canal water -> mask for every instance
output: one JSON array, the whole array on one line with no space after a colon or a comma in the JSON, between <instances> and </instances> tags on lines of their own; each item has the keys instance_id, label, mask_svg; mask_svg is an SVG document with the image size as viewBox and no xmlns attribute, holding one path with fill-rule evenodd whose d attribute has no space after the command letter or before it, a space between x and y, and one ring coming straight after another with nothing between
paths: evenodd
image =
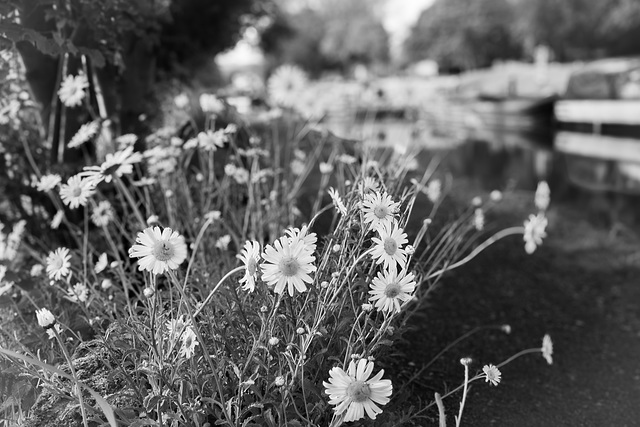
<instances>
[{"instance_id":1,"label":"canal water","mask_svg":"<svg viewBox=\"0 0 640 427\"><path fill-rule=\"evenodd\" d=\"M440 171L471 180L482 190L507 189L534 191L539 181L546 180L552 189L552 201L567 203L583 211L587 219L606 227L620 227L640 231L640 139L620 138L584 133L555 131L548 127L522 130L505 123L495 126L485 126L476 117L468 116L456 119L429 116L410 120L381 120L351 125L343 123L330 125L330 129L340 136L363 140L370 146L392 148L403 153L417 147L424 152L419 157L442 156Z\"/></svg>"}]
</instances>

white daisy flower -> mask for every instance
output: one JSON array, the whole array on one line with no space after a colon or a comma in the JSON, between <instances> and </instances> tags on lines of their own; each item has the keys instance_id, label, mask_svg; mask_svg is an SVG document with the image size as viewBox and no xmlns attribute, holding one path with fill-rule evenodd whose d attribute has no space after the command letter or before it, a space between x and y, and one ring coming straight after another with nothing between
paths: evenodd
<instances>
[{"instance_id":1,"label":"white daisy flower","mask_svg":"<svg viewBox=\"0 0 640 427\"><path fill-rule=\"evenodd\" d=\"M36 315L38 323L42 328L48 329L52 327L56 323L55 318L51 311L46 308L42 308L36 311Z\"/></svg>"},{"instance_id":2,"label":"white daisy flower","mask_svg":"<svg viewBox=\"0 0 640 427\"><path fill-rule=\"evenodd\" d=\"M132 133L128 133L130 134L125 134L120 136L116 138L116 144L117 142L119 148L122 149L132 146L137 142L138 138L138 136Z\"/></svg>"},{"instance_id":3,"label":"white daisy flower","mask_svg":"<svg viewBox=\"0 0 640 427\"><path fill-rule=\"evenodd\" d=\"M375 419L383 410L377 405L384 405L388 403L393 390L391 380L382 379L385 370L380 370L376 375L370 378L374 368L374 363L362 358L358 362L350 361L347 372L338 367L331 368L329 382L322 382L330 399L329 403L336 406L333 411L338 415L344 414L344 422L356 421L364 417L366 413L371 419Z\"/></svg>"},{"instance_id":4,"label":"white daisy flower","mask_svg":"<svg viewBox=\"0 0 640 427\"><path fill-rule=\"evenodd\" d=\"M290 168L293 175L298 176L302 175L304 173L305 169L305 162L299 159L293 159L290 164Z\"/></svg>"},{"instance_id":5,"label":"white daisy flower","mask_svg":"<svg viewBox=\"0 0 640 427\"><path fill-rule=\"evenodd\" d=\"M179 353L180 356L189 359L195 354L195 347L199 344L196 335L191 326L187 326L184 331L181 337L181 342L182 344Z\"/></svg>"},{"instance_id":6,"label":"white daisy flower","mask_svg":"<svg viewBox=\"0 0 640 427\"><path fill-rule=\"evenodd\" d=\"M322 175L323 174L330 174L333 170L333 166L329 163L324 162L320 162L319 165L319 169Z\"/></svg>"},{"instance_id":7,"label":"white daisy flower","mask_svg":"<svg viewBox=\"0 0 640 427\"><path fill-rule=\"evenodd\" d=\"M366 176L358 185L358 191L362 193L362 194L366 194L372 191L373 191L377 192L379 187L378 182L372 177Z\"/></svg>"},{"instance_id":8,"label":"white daisy flower","mask_svg":"<svg viewBox=\"0 0 640 427\"><path fill-rule=\"evenodd\" d=\"M340 162L348 165L353 164L357 162L357 160L355 157L348 154L342 154L337 157L337 160Z\"/></svg>"},{"instance_id":9,"label":"white daisy flower","mask_svg":"<svg viewBox=\"0 0 640 427\"><path fill-rule=\"evenodd\" d=\"M277 105L288 107L294 106L299 99L300 93L306 88L307 82L307 76L299 67L292 65L286 64L277 68L269 78L267 82L268 92L269 96L273 102Z\"/></svg>"},{"instance_id":10,"label":"white daisy flower","mask_svg":"<svg viewBox=\"0 0 640 427\"><path fill-rule=\"evenodd\" d=\"M204 93L200 95L199 100L200 105L203 112L217 115L224 111L224 104L216 95Z\"/></svg>"},{"instance_id":11,"label":"white daisy flower","mask_svg":"<svg viewBox=\"0 0 640 427\"><path fill-rule=\"evenodd\" d=\"M553 364L553 357L552 359L553 351L553 344L551 339L549 335L545 334L543 338L543 340L541 350L543 356L549 365Z\"/></svg>"},{"instance_id":12,"label":"white daisy flower","mask_svg":"<svg viewBox=\"0 0 640 427\"><path fill-rule=\"evenodd\" d=\"M52 220L51 225L50 225L52 229L58 229L64 217L64 210L59 210L61 211L57 211Z\"/></svg>"},{"instance_id":13,"label":"white daisy flower","mask_svg":"<svg viewBox=\"0 0 640 427\"><path fill-rule=\"evenodd\" d=\"M67 293L67 298L72 301L77 302L86 302L88 298L88 287L84 284L80 283L76 283Z\"/></svg>"},{"instance_id":14,"label":"white daisy flower","mask_svg":"<svg viewBox=\"0 0 640 427\"><path fill-rule=\"evenodd\" d=\"M129 250L129 256L140 258L138 269L148 271L154 274L161 274L170 269L176 269L187 258L187 247L183 237L175 231L170 228L161 229L156 226L147 228L137 234L136 243Z\"/></svg>"},{"instance_id":15,"label":"white daisy flower","mask_svg":"<svg viewBox=\"0 0 640 427\"><path fill-rule=\"evenodd\" d=\"M296 290L304 293L307 289L305 283L312 283L313 280L309 274L315 271L316 267L313 263L315 260L313 253L305 244L304 240L297 240L292 242L290 238L283 236L274 242L273 246L267 245L261 257L266 261L260 265L263 272L262 276L262 280L270 286L275 286L274 293L283 294L286 285L289 295L293 296Z\"/></svg>"},{"instance_id":16,"label":"white daisy flower","mask_svg":"<svg viewBox=\"0 0 640 427\"><path fill-rule=\"evenodd\" d=\"M92 222L99 227L105 227L114 219L115 215L114 211L109 201L105 200L98 203L94 209L91 215Z\"/></svg>"},{"instance_id":17,"label":"white daisy flower","mask_svg":"<svg viewBox=\"0 0 640 427\"><path fill-rule=\"evenodd\" d=\"M317 237L316 233L309 233L309 229L307 225L303 225L301 229L290 227L286 230L285 229L285 233L290 239L290 244L294 244L296 240L302 240L307 248L311 253L314 253L316 249Z\"/></svg>"},{"instance_id":18,"label":"white daisy flower","mask_svg":"<svg viewBox=\"0 0 640 427\"><path fill-rule=\"evenodd\" d=\"M55 339L56 333L59 335L64 331L58 323L57 322L53 327L46 329L46 332L48 336L48 339Z\"/></svg>"},{"instance_id":19,"label":"white daisy flower","mask_svg":"<svg viewBox=\"0 0 640 427\"><path fill-rule=\"evenodd\" d=\"M371 238L375 245L371 254L378 264L382 263L385 269L396 270L396 262L403 268L406 263L406 250L401 247L408 242L406 233L395 223L393 224L382 224L377 229L380 237Z\"/></svg>"},{"instance_id":20,"label":"white daisy flower","mask_svg":"<svg viewBox=\"0 0 640 427\"><path fill-rule=\"evenodd\" d=\"M216 243L215 244L216 248L217 248L221 250L227 250L228 246L231 241L231 236L229 235L224 235L217 239Z\"/></svg>"},{"instance_id":21,"label":"white daisy flower","mask_svg":"<svg viewBox=\"0 0 640 427\"><path fill-rule=\"evenodd\" d=\"M46 271L50 279L58 280L62 277L66 277L70 272L71 263L70 262L71 256L68 248L62 247L50 252L46 260Z\"/></svg>"},{"instance_id":22,"label":"white daisy flower","mask_svg":"<svg viewBox=\"0 0 640 427\"><path fill-rule=\"evenodd\" d=\"M534 201L535 201L535 205L540 211L544 211L548 208L550 201L550 190L549 186L546 181L540 181L536 189Z\"/></svg>"},{"instance_id":23,"label":"white daisy flower","mask_svg":"<svg viewBox=\"0 0 640 427\"><path fill-rule=\"evenodd\" d=\"M95 186L104 181L108 183L112 181L113 176L121 177L125 175L133 174L133 164L140 162L143 158L141 153L133 152L134 146L129 146L124 149L116 152L107 154L103 163L99 166L86 166L79 175L84 177Z\"/></svg>"},{"instance_id":24,"label":"white daisy flower","mask_svg":"<svg viewBox=\"0 0 640 427\"><path fill-rule=\"evenodd\" d=\"M73 107L81 105L85 95L85 90L89 85L86 75L81 74L77 76L68 75L61 84L60 88L58 91L58 95L63 104L67 107Z\"/></svg>"},{"instance_id":25,"label":"white daisy flower","mask_svg":"<svg viewBox=\"0 0 640 427\"><path fill-rule=\"evenodd\" d=\"M247 241L237 258L243 262L245 266L245 272L243 277L239 281L242 285L242 290L252 292L255 290L255 283L258 270L258 263L260 260L260 244L255 241Z\"/></svg>"},{"instance_id":26,"label":"white daisy flower","mask_svg":"<svg viewBox=\"0 0 640 427\"><path fill-rule=\"evenodd\" d=\"M344 216L348 215L347 214L347 209L337 191L332 187L328 188L328 193L332 200L334 205L339 212Z\"/></svg>"},{"instance_id":27,"label":"white daisy flower","mask_svg":"<svg viewBox=\"0 0 640 427\"><path fill-rule=\"evenodd\" d=\"M179 109L185 109L189 104L189 97L185 93L181 93L175 97L174 100L174 105Z\"/></svg>"},{"instance_id":28,"label":"white daisy flower","mask_svg":"<svg viewBox=\"0 0 640 427\"><path fill-rule=\"evenodd\" d=\"M486 382L490 382L492 385L496 386L500 383L501 379L501 373L499 369L495 366L491 364L483 366L483 370Z\"/></svg>"},{"instance_id":29,"label":"white daisy flower","mask_svg":"<svg viewBox=\"0 0 640 427\"><path fill-rule=\"evenodd\" d=\"M98 121L93 121L82 125L76 133L71 139L67 146L70 148L76 148L80 146L88 141L92 138L98 133L100 126Z\"/></svg>"},{"instance_id":30,"label":"white daisy flower","mask_svg":"<svg viewBox=\"0 0 640 427\"><path fill-rule=\"evenodd\" d=\"M60 175L56 174L50 174L46 175L43 175L37 184L36 189L41 192L47 192L54 189L61 181Z\"/></svg>"},{"instance_id":31,"label":"white daisy flower","mask_svg":"<svg viewBox=\"0 0 640 427\"><path fill-rule=\"evenodd\" d=\"M523 238L525 242L525 249L528 254L532 254L538 246L542 244L542 239L547 236L545 230L548 223L547 219L542 212L536 215L531 214L524 224L525 231L524 232Z\"/></svg>"},{"instance_id":32,"label":"white daisy flower","mask_svg":"<svg viewBox=\"0 0 640 427\"><path fill-rule=\"evenodd\" d=\"M102 253L99 257L97 262L94 267L94 270L96 274L98 274L105 270L105 269L108 265L108 258L106 253Z\"/></svg>"},{"instance_id":33,"label":"white daisy flower","mask_svg":"<svg viewBox=\"0 0 640 427\"><path fill-rule=\"evenodd\" d=\"M44 266L41 264L35 264L31 267L30 272L30 276L35 277L37 277L41 275L44 269Z\"/></svg>"},{"instance_id":34,"label":"white daisy flower","mask_svg":"<svg viewBox=\"0 0 640 427\"><path fill-rule=\"evenodd\" d=\"M502 192L498 190L493 190L490 194L490 200L495 201L493 202L498 202L502 200L503 196Z\"/></svg>"},{"instance_id":35,"label":"white daisy flower","mask_svg":"<svg viewBox=\"0 0 640 427\"><path fill-rule=\"evenodd\" d=\"M78 174L69 178L66 184L63 184L60 189L60 194L62 201L72 209L74 209L80 206L86 206L88 199L95 193L95 186L90 180L84 179Z\"/></svg>"},{"instance_id":36,"label":"white daisy flower","mask_svg":"<svg viewBox=\"0 0 640 427\"><path fill-rule=\"evenodd\" d=\"M369 225L372 230L383 224L389 226L395 222L395 215L399 209L399 203L393 201L393 200L387 193L379 193L378 191L365 195L362 203L364 215L364 222Z\"/></svg>"},{"instance_id":37,"label":"white daisy flower","mask_svg":"<svg viewBox=\"0 0 640 427\"><path fill-rule=\"evenodd\" d=\"M113 283L110 279L106 279L106 278L102 280L101 285L100 285L102 290L106 290L110 289L113 285Z\"/></svg>"},{"instance_id":38,"label":"white daisy flower","mask_svg":"<svg viewBox=\"0 0 640 427\"><path fill-rule=\"evenodd\" d=\"M404 270L397 273L393 270L387 271L383 274L379 271L377 277L373 279L369 293L372 296L368 299L371 303L375 303L375 307L380 311L390 314L394 313L399 313L401 309L401 304L411 299L416 286L415 277L412 273L406 274Z\"/></svg>"}]
</instances>

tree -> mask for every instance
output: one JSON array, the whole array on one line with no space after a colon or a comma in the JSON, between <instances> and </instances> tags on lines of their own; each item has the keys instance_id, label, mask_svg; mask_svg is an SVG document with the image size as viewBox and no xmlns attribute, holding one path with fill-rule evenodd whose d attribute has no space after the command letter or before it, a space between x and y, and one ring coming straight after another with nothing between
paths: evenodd
<instances>
[{"instance_id":1,"label":"tree","mask_svg":"<svg viewBox=\"0 0 640 427\"><path fill-rule=\"evenodd\" d=\"M494 60L519 57L522 45L512 36L511 27L515 12L508 0L438 0L422 13L405 43L406 56L412 61L418 61L424 59L432 59L437 61L442 70L463 70L489 66Z\"/></svg>"}]
</instances>

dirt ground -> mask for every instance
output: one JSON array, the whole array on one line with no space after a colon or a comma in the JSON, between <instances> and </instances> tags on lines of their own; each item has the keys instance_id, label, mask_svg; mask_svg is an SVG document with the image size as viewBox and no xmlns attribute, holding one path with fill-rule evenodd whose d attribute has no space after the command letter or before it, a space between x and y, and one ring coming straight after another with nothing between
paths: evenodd
<instances>
[{"instance_id":1,"label":"dirt ground","mask_svg":"<svg viewBox=\"0 0 640 427\"><path fill-rule=\"evenodd\" d=\"M640 259L639 229L634 224L623 226L595 221L582 206L572 203L555 203L549 211L548 237L533 255L526 255L521 238L511 237L497 243L467 265L448 274L430 300L429 305L414 321L415 329L405 336L406 340L399 353L406 355L400 375L410 375L456 338L477 326L509 324L513 331L508 335L498 330L482 331L446 353L415 385L414 396L431 400L435 391L442 392L461 384L464 372L458 360L467 356L473 358L472 373L488 363L497 364L522 349L540 347L543 334L549 333L554 343L553 365L549 366L539 353L524 356L502 368L502 381L497 388L483 382L476 382L469 393L461 424L471 426L640 426ZM521 194L515 193L503 201L500 208L489 217L506 226L518 224L533 204ZM445 400L448 426L454 425L461 392ZM437 420L431 419L417 425L437 425Z\"/></svg>"}]
</instances>

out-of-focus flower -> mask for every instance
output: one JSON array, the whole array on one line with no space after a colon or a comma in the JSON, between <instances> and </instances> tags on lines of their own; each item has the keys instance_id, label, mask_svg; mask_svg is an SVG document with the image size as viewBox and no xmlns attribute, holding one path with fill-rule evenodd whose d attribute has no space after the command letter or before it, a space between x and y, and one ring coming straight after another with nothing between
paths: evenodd
<instances>
[{"instance_id":1,"label":"out-of-focus flower","mask_svg":"<svg viewBox=\"0 0 640 427\"><path fill-rule=\"evenodd\" d=\"M483 371L485 375L485 378L486 382L490 382L492 385L496 386L500 383L501 379L501 373L499 369L495 366L491 364L483 366Z\"/></svg>"},{"instance_id":2,"label":"out-of-focus flower","mask_svg":"<svg viewBox=\"0 0 640 427\"><path fill-rule=\"evenodd\" d=\"M107 267L108 263L108 258L106 253L103 253L99 256L98 261L95 265L94 270L96 274L98 274L102 272Z\"/></svg>"},{"instance_id":3,"label":"out-of-focus flower","mask_svg":"<svg viewBox=\"0 0 640 427\"><path fill-rule=\"evenodd\" d=\"M524 229L525 227L523 238L525 242L525 249L528 254L532 254L538 246L542 244L542 239L547 236L545 230L548 223L547 219L541 212L537 215L531 214L524 224Z\"/></svg>"},{"instance_id":4,"label":"out-of-focus flower","mask_svg":"<svg viewBox=\"0 0 640 427\"><path fill-rule=\"evenodd\" d=\"M543 356L549 365L553 364L553 357L552 359L553 351L553 344L551 339L549 335L545 334L543 338L541 350Z\"/></svg>"},{"instance_id":5,"label":"out-of-focus flower","mask_svg":"<svg viewBox=\"0 0 640 427\"><path fill-rule=\"evenodd\" d=\"M204 219L208 221L215 221L220 219L221 217L221 212L217 210L213 210L208 212L204 215Z\"/></svg>"},{"instance_id":6,"label":"out-of-focus flower","mask_svg":"<svg viewBox=\"0 0 640 427\"><path fill-rule=\"evenodd\" d=\"M329 163L324 162L320 162L319 167L320 172L323 174L330 174L333 170L333 166Z\"/></svg>"},{"instance_id":7,"label":"out-of-focus flower","mask_svg":"<svg viewBox=\"0 0 640 427\"><path fill-rule=\"evenodd\" d=\"M143 294L145 298L150 298L155 294L155 290L153 288L149 287L145 287L143 290Z\"/></svg>"},{"instance_id":8,"label":"out-of-focus flower","mask_svg":"<svg viewBox=\"0 0 640 427\"><path fill-rule=\"evenodd\" d=\"M390 314L394 313L399 313L401 309L401 304L411 299L416 286L415 277L412 273L406 274L404 270L397 273L394 271L386 271L383 275L380 271L375 279L373 279L371 286L369 301L375 304L376 308L380 311Z\"/></svg>"},{"instance_id":9,"label":"out-of-focus flower","mask_svg":"<svg viewBox=\"0 0 640 427\"><path fill-rule=\"evenodd\" d=\"M67 298L72 301L77 302L86 302L88 298L88 289L86 285L82 283L76 283L67 293Z\"/></svg>"},{"instance_id":10,"label":"out-of-focus flower","mask_svg":"<svg viewBox=\"0 0 640 427\"><path fill-rule=\"evenodd\" d=\"M0 260L6 260L11 261L16 257L18 248L22 240L22 235L25 229L26 221L24 220L19 220L14 226L11 232L5 237L2 231L4 228L4 224L0 223Z\"/></svg>"},{"instance_id":11,"label":"out-of-focus flower","mask_svg":"<svg viewBox=\"0 0 640 427\"><path fill-rule=\"evenodd\" d=\"M224 235L217 239L216 243L215 244L216 248L223 250L227 250L228 246L231 241L231 236L229 235Z\"/></svg>"},{"instance_id":12,"label":"out-of-focus flower","mask_svg":"<svg viewBox=\"0 0 640 427\"><path fill-rule=\"evenodd\" d=\"M170 269L175 270L187 258L187 247L183 237L178 233L170 228L166 228L163 230L156 226L147 228L137 234L136 243L129 250L129 256L140 258L138 269L148 271L154 274L161 274Z\"/></svg>"},{"instance_id":13,"label":"out-of-focus flower","mask_svg":"<svg viewBox=\"0 0 640 427\"><path fill-rule=\"evenodd\" d=\"M54 189L61 181L60 175L56 174L50 174L46 175L43 175L37 184L36 190L42 192L46 192Z\"/></svg>"},{"instance_id":14,"label":"out-of-focus flower","mask_svg":"<svg viewBox=\"0 0 640 427\"><path fill-rule=\"evenodd\" d=\"M179 354L182 357L189 359L195 354L195 346L199 344L196 335L191 326L187 326L184 331L181 338L181 348Z\"/></svg>"},{"instance_id":15,"label":"out-of-focus flower","mask_svg":"<svg viewBox=\"0 0 640 427\"><path fill-rule=\"evenodd\" d=\"M550 190L549 186L546 181L540 181L537 187L535 194L535 206L541 211L546 211L550 203Z\"/></svg>"},{"instance_id":16,"label":"out-of-focus flower","mask_svg":"<svg viewBox=\"0 0 640 427\"><path fill-rule=\"evenodd\" d=\"M31 267L30 272L30 276L35 277L40 276L44 270L44 266L41 264L35 264Z\"/></svg>"},{"instance_id":17,"label":"out-of-focus flower","mask_svg":"<svg viewBox=\"0 0 640 427\"><path fill-rule=\"evenodd\" d=\"M101 288L102 290L106 290L110 289L113 285L113 282L109 279L103 279L101 283Z\"/></svg>"},{"instance_id":18,"label":"out-of-focus flower","mask_svg":"<svg viewBox=\"0 0 640 427\"><path fill-rule=\"evenodd\" d=\"M379 186L376 180L372 177L367 176L359 183L358 187L358 191L365 195L370 192L372 191L377 192Z\"/></svg>"},{"instance_id":19,"label":"out-of-focus flower","mask_svg":"<svg viewBox=\"0 0 640 427\"><path fill-rule=\"evenodd\" d=\"M174 100L174 104L177 108L181 109L185 109L189 104L189 97L185 93L181 93L175 97Z\"/></svg>"},{"instance_id":20,"label":"out-of-focus flower","mask_svg":"<svg viewBox=\"0 0 640 427\"><path fill-rule=\"evenodd\" d=\"M92 181L82 178L79 174L70 177L66 184L63 184L60 189L60 194L62 201L72 209L74 209L80 206L85 206L88 200L95 192L95 187Z\"/></svg>"},{"instance_id":21,"label":"out-of-focus flower","mask_svg":"<svg viewBox=\"0 0 640 427\"><path fill-rule=\"evenodd\" d=\"M267 245L261 257L266 261L260 265L263 272L262 276L262 280L270 286L275 286L274 293L282 294L287 286L289 295L293 297L296 289L299 293L307 290L305 283L312 283L313 280L309 274L316 271L316 266L312 264L316 258L312 255L313 251L305 244L304 240L298 240L292 241L289 237L283 236L274 242L273 246Z\"/></svg>"},{"instance_id":22,"label":"out-of-focus flower","mask_svg":"<svg viewBox=\"0 0 640 427\"><path fill-rule=\"evenodd\" d=\"M284 385L285 383L285 378L282 376L277 376L275 379L274 384L278 387L280 387Z\"/></svg>"},{"instance_id":23,"label":"out-of-focus flower","mask_svg":"<svg viewBox=\"0 0 640 427\"><path fill-rule=\"evenodd\" d=\"M347 154L342 154L338 156L337 155L337 160L340 162L348 165L353 164L357 162L357 160L354 156Z\"/></svg>"},{"instance_id":24,"label":"out-of-focus flower","mask_svg":"<svg viewBox=\"0 0 640 427\"><path fill-rule=\"evenodd\" d=\"M42 328L48 329L52 327L56 323L55 318L51 311L46 308L42 308L36 311L36 315L38 323Z\"/></svg>"},{"instance_id":25,"label":"out-of-focus flower","mask_svg":"<svg viewBox=\"0 0 640 427\"><path fill-rule=\"evenodd\" d=\"M120 136L116 138L116 141L119 149L123 149L132 146L136 143L138 139L137 135L130 133L129 134L125 134Z\"/></svg>"},{"instance_id":26,"label":"out-of-focus flower","mask_svg":"<svg viewBox=\"0 0 640 427\"><path fill-rule=\"evenodd\" d=\"M406 251L401 247L408 242L406 233L396 223L392 224L381 224L377 229L380 237L373 237L372 240L375 245L371 253L372 258L376 259L376 264L383 264L384 268L395 271L398 263L402 269L406 264Z\"/></svg>"},{"instance_id":27,"label":"out-of-focus flower","mask_svg":"<svg viewBox=\"0 0 640 427\"><path fill-rule=\"evenodd\" d=\"M503 196L502 192L498 190L493 190L490 194L490 199L495 202L502 200Z\"/></svg>"},{"instance_id":28,"label":"out-of-focus flower","mask_svg":"<svg viewBox=\"0 0 640 427\"><path fill-rule=\"evenodd\" d=\"M214 131L212 130L208 130L205 132L199 132L197 136L188 140L184 146L185 149L189 149L197 147L202 149L205 151L217 151L218 148L222 148L228 140L228 136L221 130Z\"/></svg>"},{"instance_id":29,"label":"out-of-focus flower","mask_svg":"<svg viewBox=\"0 0 640 427\"><path fill-rule=\"evenodd\" d=\"M58 229L64 217L64 211L62 210L58 210L54 216L50 225L52 229Z\"/></svg>"},{"instance_id":30,"label":"out-of-focus flower","mask_svg":"<svg viewBox=\"0 0 640 427\"><path fill-rule=\"evenodd\" d=\"M370 378L374 368L374 363L361 358L358 362L350 361L346 372L341 368L337 367L331 368L329 382L322 382L326 392L330 397L329 403L336 406L334 410L336 415L344 414L344 422L356 421L364 417L365 412L372 419L376 419L377 415L383 412L379 405L384 405L388 403L393 390L391 380L382 379L385 370L380 370L376 375Z\"/></svg>"},{"instance_id":31,"label":"out-of-focus flower","mask_svg":"<svg viewBox=\"0 0 640 427\"><path fill-rule=\"evenodd\" d=\"M89 85L87 78L83 73L76 76L68 75L61 84L60 88L58 91L58 95L62 103L67 107L75 107L81 105L85 95L85 90Z\"/></svg>"},{"instance_id":32,"label":"out-of-focus flower","mask_svg":"<svg viewBox=\"0 0 640 427\"><path fill-rule=\"evenodd\" d=\"M88 166L84 167L80 175L84 177L95 186L104 180L107 183L111 182L113 176L121 177L133 173L133 164L140 162L143 157L141 153L133 152L134 146L129 146L124 149L116 152L107 154L103 163L99 166Z\"/></svg>"},{"instance_id":33,"label":"out-of-focus flower","mask_svg":"<svg viewBox=\"0 0 640 427\"><path fill-rule=\"evenodd\" d=\"M94 209L91 215L92 222L99 227L105 227L114 219L115 215L114 211L109 201L105 200L98 203Z\"/></svg>"},{"instance_id":34,"label":"out-of-focus flower","mask_svg":"<svg viewBox=\"0 0 640 427\"><path fill-rule=\"evenodd\" d=\"M225 107L224 104L216 95L204 93L200 95L199 100L200 105L203 112L215 115L217 115L223 112Z\"/></svg>"},{"instance_id":35,"label":"out-of-focus flower","mask_svg":"<svg viewBox=\"0 0 640 427\"><path fill-rule=\"evenodd\" d=\"M485 217L484 212L482 208L476 208L474 212L474 217L473 221L474 227L476 230L480 231L484 229L485 221Z\"/></svg>"},{"instance_id":36,"label":"out-of-focus flower","mask_svg":"<svg viewBox=\"0 0 640 427\"><path fill-rule=\"evenodd\" d=\"M280 341L279 338L275 337L271 337L268 341L269 345L274 346L278 345Z\"/></svg>"},{"instance_id":37,"label":"out-of-focus flower","mask_svg":"<svg viewBox=\"0 0 640 427\"><path fill-rule=\"evenodd\" d=\"M395 222L395 215L399 209L399 203L393 201L393 200L389 194L376 192L366 194L362 203L364 215L364 222L369 225L370 229L374 229L381 225L385 225L389 226Z\"/></svg>"},{"instance_id":38,"label":"out-of-focus flower","mask_svg":"<svg viewBox=\"0 0 640 427\"><path fill-rule=\"evenodd\" d=\"M429 182L425 190L425 194L426 194L428 199L433 203L434 203L440 199L442 192L442 186L441 181L436 179Z\"/></svg>"},{"instance_id":39,"label":"out-of-focus flower","mask_svg":"<svg viewBox=\"0 0 640 427\"><path fill-rule=\"evenodd\" d=\"M299 176L303 174L305 169L305 162L299 159L293 159L290 164L290 168L292 173L296 176Z\"/></svg>"},{"instance_id":40,"label":"out-of-focus flower","mask_svg":"<svg viewBox=\"0 0 640 427\"><path fill-rule=\"evenodd\" d=\"M293 107L299 99L300 94L305 88L307 84L307 76L299 67L287 64L277 68L269 78L267 82L268 91L270 99L277 105L288 107Z\"/></svg>"},{"instance_id":41,"label":"out-of-focus flower","mask_svg":"<svg viewBox=\"0 0 640 427\"><path fill-rule=\"evenodd\" d=\"M152 215L147 218L147 225L151 226L154 225L158 225L160 224L159 217L156 215Z\"/></svg>"},{"instance_id":42,"label":"out-of-focus flower","mask_svg":"<svg viewBox=\"0 0 640 427\"><path fill-rule=\"evenodd\" d=\"M252 292L255 290L255 283L258 270L258 264L260 260L260 244L255 241L247 241L241 251L236 257L241 260L245 266L244 276L238 281L242 284L242 290Z\"/></svg>"},{"instance_id":43,"label":"out-of-focus flower","mask_svg":"<svg viewBox=\"0 0 640 427\"><path fill-rule=\"evenodd\" d=\"M49 254L46 261L46 270L49 277L54 280L58 280L62 277L66 277L70 272L71 263L70 262L71 256L68 249L62 246Z\"/></svg>"},{"instance_id":44,"label":"out-of-focus flower","mask_svg":"<svg viewBox=\"0 0 640 427\"><path fill-rule=\"evenodd\" d=\"M67 146L70 148L76 148L87 142L97 134L100 128L99 121L94 121L87 123L83 124L71 139Z\"/></svg>"},{"instance_id":45,"label":"out-of-focus flower","mask_svg":"<svg viewBox=\"0 0 640 427\"><path fill-rule=\"evenodd\" d=\"M347 209L342 200L342 199L336 190L332 187L328 188L328 193L332 200L334 205L339 212L344 216L348 215L347 214Z\"/></svg>"},{"instance_id":46,"label":"out-of-focus flower","mask_svg":"<svg viewBox=\"0 0 640 427\"><path fill-rule=\"evenodd\" d=\"M473 206L477 207L481 205L482 205L482 201L481 197L477 196L471 200L472 207Z\"/></svg>"}]
</instances>

